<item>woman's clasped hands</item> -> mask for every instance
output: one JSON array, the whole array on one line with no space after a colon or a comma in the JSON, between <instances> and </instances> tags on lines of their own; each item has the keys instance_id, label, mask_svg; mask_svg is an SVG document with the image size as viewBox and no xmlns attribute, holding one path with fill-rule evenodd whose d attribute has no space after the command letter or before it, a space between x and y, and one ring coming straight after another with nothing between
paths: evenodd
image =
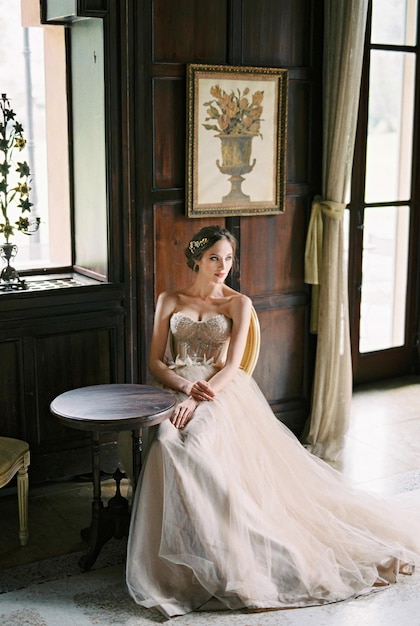
<instances>
[{"instance_id":1,"label":"woman's clasped hands","mask_svg":"<svg viewBox=\"0 0 420 626\"><path fill-rule=\"evenodd\" d=\"M181 429L185 427L191 419L199 402L212 400L215 396L215 392L213 391L209 382L205 380L198 380L193 383L189 391L189 397L185 400L177 405L170 418L171 423L177 428Z\"/></svg>"},{"instance_id":2,"label":"woman's clasped hands","mask_svg":"<svg viewBox=\"0 0 420 626\"><path fill-rule=\"evenodd\" d=\"M189 394L189 396L198 402L205 401L210 401L215 397L215 393L212 388L210 383L205 380L198 380L192 384Z\"/></svg>"}]
</instances>

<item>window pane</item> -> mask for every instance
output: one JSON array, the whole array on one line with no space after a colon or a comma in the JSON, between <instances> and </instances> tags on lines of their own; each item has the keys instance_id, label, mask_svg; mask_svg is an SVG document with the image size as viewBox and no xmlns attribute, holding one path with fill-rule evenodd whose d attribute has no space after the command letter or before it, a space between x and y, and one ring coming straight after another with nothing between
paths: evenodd
<instances>
[{"instance_id":1,"label":"window pane","mask_svg":"<svg viewBox=\"0 0 420 626\"><path fill-rule=\"evenodd\" d=\"M396 207L382 207L366 208L364 220L361 309L360 320L360 339L359 350L363 353L404 345L405 311L407 276L409 220L409 206Z\"/></svg>"},{"instance_id":2,"label":"window pane","mask_svg":"<svg viewBox=\"0 0 420 626\"><path fill-rule=\"evenodd\" d=\"M31 191L30 200L34 205L31 216L40 216L43 223L46 221L47 216L44 209L48 207L46 177L45 98L42 29L23 29L21 25L20 0L0 0L0 48L2 93L6 93L18 120L24 128L24 135L27 143L21 159L28 161L31 171ZM18 267L18 260L22 263L34 257L42 257L42 247L49 244L45 240L49 230L43 225L37 233L30 237L18 232L10 240L19 246L19 254L13 264ZM21 213L14 206L8 213L9 219L14 223Z\"/></svg>"},{"instance_id":3,"label":"window pane","mask_svg":"<svg viewBox=\"0 0 420 626\"><path fill-rule=\"evenodd\" d=\"M373 50L371 54L369 110L365 198L367 203L386 201L405 201L410 199L413 122L415 54L408 53Z\"/></svg>"},{"instance_id":4,"label":"window pane","mask_svg":"<svg viewBox=\"0 0 420 626\"><path fill-rule=\"evenodd\" d=\"M372 19L372 29L371 42L378 44L405 45L416 45L417 0L373 0Z\"/></svg>"},{"instance_id":5,"label":"window pane","mask_svg":"<svg viewBox=\"0 0 420 626\"><path fill-rule=\"evenodd\" d=\"M48 47L57 36L59 27L55 27L47 32L41 25L33 26L38 21L31 11L21 11L21 0L0 0L0 56L1 92L7 94L17 119L22 125L27 143L21 158L27 161L31 169L30 200L33 204L31 215L41 217L40 231L29 237L17 231L9 241L18 245L18 253L12 264L18 269L39 269L54 266L66 266L71 264L70 232L67 155L67 120L65 115L64 122L57 126L58 113L57 98L65 98L65 76L57 76L60 67L57 56ZM15 208L9 217L13 223L20 215ZM30 27L22 27L22 21L29 19ZM46 66L53 78L48 81L45 70ZM49 213L49 204L54 209ZM50 134L50 142L46 139Z\"/></svg>"},{"instance_id":6,"label":"window pane","mask_svg":"<svg viewBox=\"0 0 420 626\"><path fill-rule=\"evenodd\" d=\"M104 92L103 20L91 19L78 21L72 26L72 97L74 180L75 263L105 277L107 273L107 237L106 154Z\"/></svg>"}]
</instances>

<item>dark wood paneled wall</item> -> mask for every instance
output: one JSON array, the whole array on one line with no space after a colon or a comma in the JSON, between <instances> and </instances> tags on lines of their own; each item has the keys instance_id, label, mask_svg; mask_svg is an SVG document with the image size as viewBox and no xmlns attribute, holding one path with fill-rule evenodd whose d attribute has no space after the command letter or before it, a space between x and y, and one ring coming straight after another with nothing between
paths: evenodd
<instances>
[{"instance_id":1,"label":"dark wood paneled wall","mask_svg":"<svg viewBox=\"0 0 420 626\"><path fill-rule=\"evenodd\" d=\"M108 200L108 283L0 296L0 435L27 438L32 448L31 481L47 480L90 470L89 439L82 433L62 426L50 415L49 404L57 394L75 387L108 382L150 382L147 363L156 297L160 291L181 286L192 278L184 260L184 245L199 227L212 223L226 225L240 241L239 270L231 285L252 297L261 323L263 349L254 375L279 418L299 433L308 413L314 354L308 329L309 293L303 281L304 246L311 199L320 189L322 18L322 0L211 0L78 0L78 13L104 19L105 93ZM224 64L289 68L289 94L285 213L273 216L191 219L185 217L186 64L191 63Z\"/></svg>"},{"instance_id":2,"label":"dark wood paneled wall","mask_svg":"<svg viewBox=\"0 0 420 626\"><path fill-rule=\"evenodd\" d=\"M132 67L134 90L134 155L138 259L138 283L139 378L148 381L147 360L156 297L160 291L182 286L191 280L191 274L184 262L183 250L190 237L203 225L211 223L226 225L240 241L239 275L232 280L232 285L251 297L257 310L262 330L262 350L255 377L279 418L299 433L308 414L312 366L311 339L308 332L308 292L303 280L304 272L303 262L306 230L311 199L320 189L320 160L317 148L321 134L320 83L322 55L322 2L318 0L261 0L257 3L245 0L214 0L210 3L193 0L142 0L132 4L134 62ZM289 98L285 213L274 216L241 217L210 219L189 219L185 217L186 65L196 63L287 68L289 72Z\"/></svg>"}]
</instances>

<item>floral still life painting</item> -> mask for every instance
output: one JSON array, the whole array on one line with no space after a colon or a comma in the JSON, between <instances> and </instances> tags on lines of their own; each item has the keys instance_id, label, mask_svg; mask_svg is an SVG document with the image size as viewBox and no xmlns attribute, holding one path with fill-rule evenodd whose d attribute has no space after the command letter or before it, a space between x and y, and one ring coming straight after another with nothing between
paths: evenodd
<instances>
[{"instance_id":1,"label":"floral still life painting","mask_svg":"<svg viewBox=\"0 0 420 626\"><path fill-rule=\"evenodd\" d=\"M203 104L207 109L206 121L203 125L206 130L216 131L221 143L222 165L217 158L216 164L221 173L229 175L232 186L230 192L222 198L223 202L233 202L250 201L250 196L245 194L240 187L245 175L253 170L257 159L250 163L253 137L262 136L260 131L263 108L261 104L264 96L264 91L255 91L250 101L248 97L250 90L247 86L241 91L227 93L218 85L211 87L210 92L214 99ZM218 125L207 123L211 120L215 120Z\"/></svg>"},{"instance_id":2,"label":"floral still life painting","mask_svg":"<svg viewBox=\"0 0 420 626\"><path fill-rule=\"evenodd\" d=\"M189 65L188 82L189 107L188 112L187 173L187 214L191 217L226 215L271 214L283 211L285 155L287 80L287 71L276 69Z\"/></svg>"},{"instance_id":3,"label":"floral still life painting","mask_svg":"<svg viewBox=\"0 0 420 626\"><path fill-rule=\"evenodd\" d=\"M213 99L203 104L207 108L206 122L213 120L218 124L204 123L203 126L208 130L213 130L224 135L261 135L260 129L263 110L262 102L264 97L264 92L256 90L249 100L250 89L247 86L242 93L238 90L235 94L232 90L228 95L219 85L215 85L210 88L210 93Z\"/></svg>"}]
</instances>

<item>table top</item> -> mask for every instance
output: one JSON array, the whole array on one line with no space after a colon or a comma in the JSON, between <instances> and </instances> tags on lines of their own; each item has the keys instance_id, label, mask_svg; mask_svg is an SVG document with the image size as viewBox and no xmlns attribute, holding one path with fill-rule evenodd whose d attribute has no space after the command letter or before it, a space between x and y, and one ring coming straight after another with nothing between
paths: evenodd
<instances>
[{"instance_id":1,"label":"table top","mask_svg":"<svg viewBox=\"0 0 420 626\"><path fill-rule=\"evenodd\" d=\"M176 396L169 391L157 387L138 384L103 384L74 389L63 393L55 398L50 405L50 412L70 427L83 430L100 431L111 431L130 430L144 426L151 426L162 422L170 416L176 403Z\"/></svg>"}]
</instances>

